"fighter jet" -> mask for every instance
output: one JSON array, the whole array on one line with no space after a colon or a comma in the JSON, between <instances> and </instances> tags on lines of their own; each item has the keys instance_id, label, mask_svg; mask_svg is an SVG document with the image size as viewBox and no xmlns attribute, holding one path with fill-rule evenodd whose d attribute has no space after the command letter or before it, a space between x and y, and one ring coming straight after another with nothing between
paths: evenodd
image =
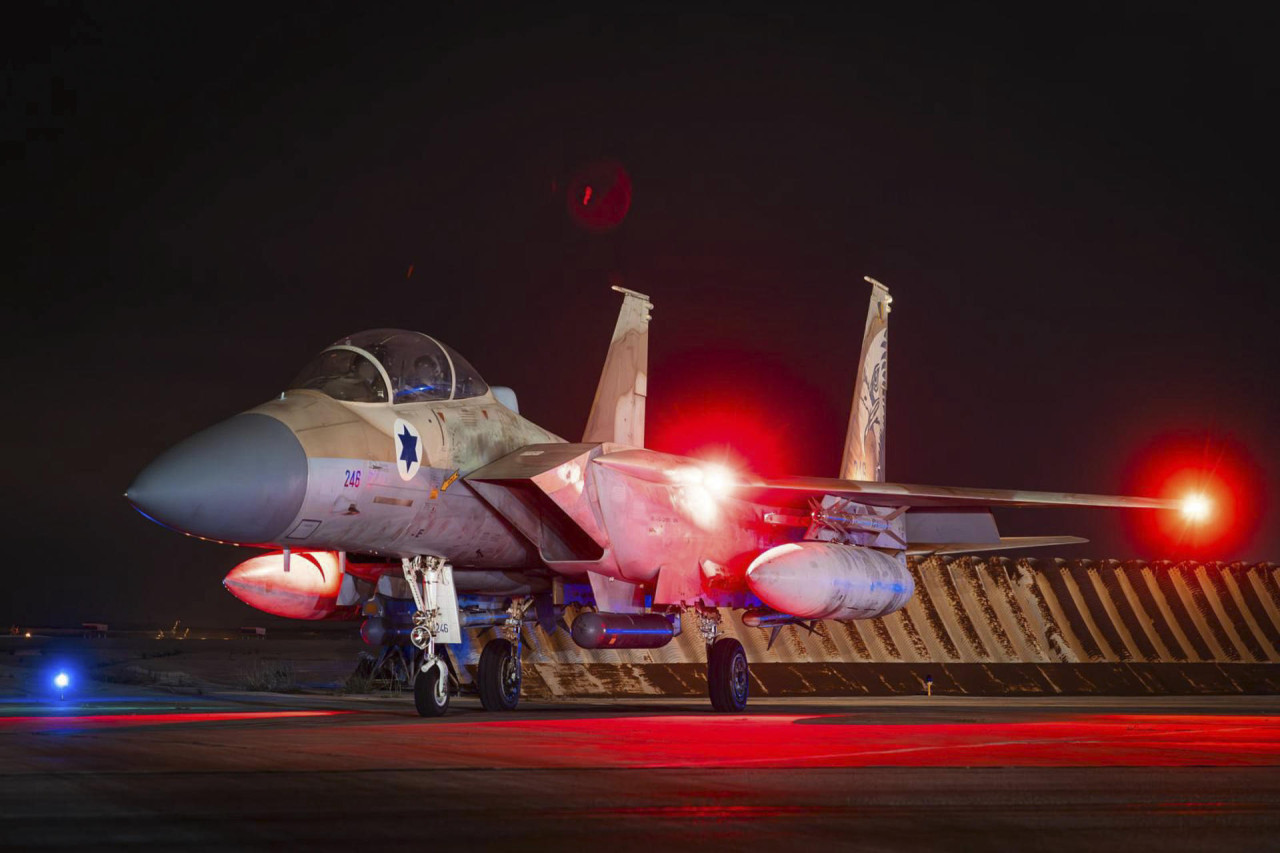
<instances>
[{"instance_id":1,"label":"fighter jet","mask_svg":"<svg viewBox=\"0 0 1280 853\"><path fill-rule=\"evenodd\" d=\"M742 711L748 702L750 669L741 643L720 633L725 610L752 628L878 618L903 608L915 591L907 556L1013 549L1084 542L1072 536L1000 537L990 509L997 507L1071 506L1175 509L1176 502L1161 499L897 484L884 481L889 315L892 301L887 287L868 277L872 288L839 477L771 479L644 447L651 300L621 287L622 305L581 442L568 442L522 417L512 389L488 385L462 355L426 333L377 328L340 339L310 361L280 396L198 433L161 455L141 472L124 496L144 516L188 535L267 550L233 569L224 582L229 592L266 612L302 619L363 618L362 635L371 644L408 649L416 708L424 716L441 716L460 689L476 690L486 710L514 710L521 691L521 635L526 621L547 632L567 629L582 648L659 648L672 640L689 614L706 642L708 696L716 711ZM498 628L480 654L474 677L454 659L468 629ZM563 620L569 605L579 605L571 628Z\"/></svg>"}]
</instances>

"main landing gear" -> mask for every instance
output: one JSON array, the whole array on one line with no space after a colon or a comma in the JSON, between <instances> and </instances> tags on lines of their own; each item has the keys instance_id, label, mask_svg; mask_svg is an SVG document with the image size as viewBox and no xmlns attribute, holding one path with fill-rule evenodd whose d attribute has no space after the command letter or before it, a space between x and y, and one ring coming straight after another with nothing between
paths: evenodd
<instances>
[{"instance_id":1,"label":"main landing gear","mask_svg":"<svg viewBox=\"0 0 1280 853\"><path fill-rule=\"evenodd\" d=\"M718 611L713 614L699 612L702 633L707 644L707 679L709 696L714 709L719 712L739 713L745 710L749 695L749 667L743 647L738 640L727 637L716 638L719 630Z\"/></svg>"},{"instance_id":2,"label":"main landing gear","mask_svg":"<svg viewBox=\"0 0 1280 853\"><path fill-rule=\"evenodd\" d=\"M478 687L482 706L489 711L510 711L515 709L519 701L522 679L518 648L506 639L494 639L484 646L478 665Z\"/></svg>"},{"instance_id":3,"label":"main landing gear","mask_svg":"<svg viewBox=\"0 0 1280 853\"><path fill-rule=\"evenodd\" d=\"M501 626L503 637L492 640L485 645L478 663L477 679L480 698L484 709L490 711L512 711L516 709L520 696L522 681L521 650L521 628L526 612L533 604L532 598L512 602L505 621Z\"/></svg>"}]
</instances>

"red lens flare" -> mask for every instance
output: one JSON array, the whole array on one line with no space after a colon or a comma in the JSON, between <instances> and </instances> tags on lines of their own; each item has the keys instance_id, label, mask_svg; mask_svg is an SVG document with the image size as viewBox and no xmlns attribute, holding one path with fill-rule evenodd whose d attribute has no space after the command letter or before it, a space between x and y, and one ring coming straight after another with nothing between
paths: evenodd
<instances>
[{"instance_id":1,"label":"red lens flare","mask_svg":"<svg viewBox=\"0 0 1280 853\"><path fill-rule=\"evenodd\" d=\"M587 231L600 232L609 231L622 223L630 208L632 197L632 185L631 178L621 164L612 160L602 160L591 163L579 170L569 182L566 199L568 212L573 221Z\"/></svg>"},{"instance_id":2,"label":"red lens flare","mask_svg":"<svg viewBox=\"0 0 1280 853\"><path fill-rule=\"evenodd\" d=\"M1163 435L1141 451L1132 464L1126 487L1132 494L1149 495L1178 501L1181 510L1133 513L1130 533L1146 558L1230 560L1250 544L1258 525L1264 498L1259 471L1246 449L1230 438L1189 432Z\"/></svg>"},{"instance_id":3,"label":"red lens flare","mask_svg":"<svg viewBox=\"0 0 1280 853\"><path fill-rule=\"evenodd\" d=\"M721 465L737 474L749 473L769 477L802 474L836 474L846 414L830 409L830 403L818 388L808 385L802 370L777 360L739 351L708 348L671 353L664 363L652 365L652 375L671 378L650 387L646 444L653 449L704 460Z\"/></svg>"},{"instance_id":4,"label":"red lens flare","mask_svg":"<svg viewBox=\"0 0 1280 853\"><path fill-rule=\"evenodd\" d=\"M681 413L678 421L659 426L649 445L663 451L710 461L731 470L761 473L777 467L778 460L786 457L776 433L749 411L743 411L741 404L725 400L706 399L695 409L688 409Z\"/></svg>"}]
</instances>

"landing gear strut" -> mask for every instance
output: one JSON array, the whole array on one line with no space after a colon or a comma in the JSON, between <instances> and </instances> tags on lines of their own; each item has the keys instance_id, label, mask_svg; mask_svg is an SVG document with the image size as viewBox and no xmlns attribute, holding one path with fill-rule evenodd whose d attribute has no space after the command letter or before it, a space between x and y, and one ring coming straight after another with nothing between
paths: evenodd
<instances>
[{"instance_id":1,"label":"landing gear strut","mask_svg":"<svg viewBox=\"0 0 1280 853\"><path fill-rule=\"evenodd\" d=\"M413 596L416 608L410 639L414 646L423 651L420 670L414 681L415 708L420 715L426 717L442 716L447 710L450 697L450 677L445 657L436 655L437 637L449 629L442 621L444 615L439 600L441 584L447 564L443 558L434 556L419 556L402 560L402 569Z\"/></svg>"},{"instance_id":2,"label":"landing gear strut","mask_svg":"<svg viewBox=\"0 0 1280 853\"><path fill-rule=\"evenodd\" d=\"M736 639L725 637L717 638L719 626L719 613L710 614L699 611L699 615L703 636L707 643L707 678L709 695L713 708L719 712L741 712L746 709L749 693L749 666L741 643Z\"/></svg>"}]
</instances>

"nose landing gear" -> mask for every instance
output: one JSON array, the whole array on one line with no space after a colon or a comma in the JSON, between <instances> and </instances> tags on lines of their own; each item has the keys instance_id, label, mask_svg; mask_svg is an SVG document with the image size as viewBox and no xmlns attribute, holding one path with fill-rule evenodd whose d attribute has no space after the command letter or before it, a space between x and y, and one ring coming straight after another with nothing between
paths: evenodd
<instances>
[{"instance_id":1,"label":"nose landing gear","mask_svg":"<svg viewBox=\"0 0 1280 853\"><path fill-rule=\"evenodd\" d=\"M410 634L411 643L423 652L419 673L414 680L415 707L420 715L426 717L442 716L449 706L451 683L447 653L442 647L437 655L437 644L456 643L461 639L455 592L453 587L451 567L442 557L426 555L402 560L402 569L413 596L416 609L413 615L413 628Z\"/></svg>"},{"instance_id":2,"label":"nose landing gear","mask_svg":"<svg viewBox=\"0 0 1280 853\"><path fill-rule=\"evenodd\" d=\"M448 709L450 698L449 676L438 664L419 674L414 681L414 697L416 710L421 717L442 717Z\"/></svg>"}]
</instances>

